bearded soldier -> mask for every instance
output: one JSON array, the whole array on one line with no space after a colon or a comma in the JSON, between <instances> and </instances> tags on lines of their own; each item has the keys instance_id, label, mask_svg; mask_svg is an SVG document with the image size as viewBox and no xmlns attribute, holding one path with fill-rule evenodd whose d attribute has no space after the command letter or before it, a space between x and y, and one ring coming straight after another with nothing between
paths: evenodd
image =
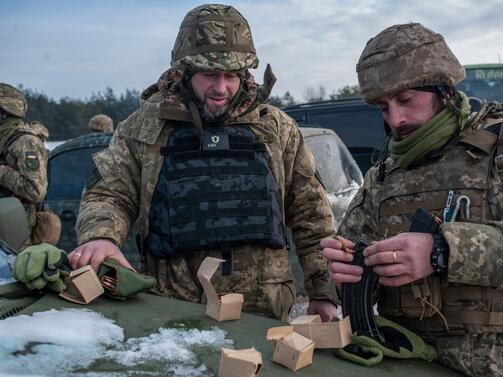
<instances>
[{"instance_id":1,"label":"bearded soldier","mask_svg":"<svg viewBox=\"0 0 503 377\"><path fill-rule=\"evenodd\" d=\"M43 143L48 139L48 131L39 121L28 124L23 121L27 108L27 102L21 91L8 84L0 83L0 192L2 197L14 196L21 200L26 210L29 229L33 229L36 223L36 210L37 204L42 202L46 194L48 182L47 177L47 164L49 154Z\"/></svg>"},{"instance_id":2,"label":"bearded soldier","mask_svg":"<svg viewBox=\"0 0 503 377\"><path fill-rule=\"evenodd\" d=\"M479 113L470 115L470 104L465 94L456 90L455 85L465 78L465 71L440 35L418 24L390 26L368 42L357 64L358 79L364 101L379 107L391 132L389 144L390 158L382 161L367 173L364 184L353 200L339 231L341 240L327 239L322 241L331 276L337 284L359 282L363 268L347 264L353 257L342 250L362 238L375 242L364 250L365 263L377 273L382 287L377 307L380 314L414 331L436 346L439 362L470 376L501 376L503 372L503 255L501 247L503 240L503 169L503 107L496 103L485 104ZM423 208L443 222L435 234L409 232L412 217L418 208Z\"/></svg>"},{"instance_id":3,"label":"bearded soldier","mask_svg":"<svg viewBox=\"0 0 503 377\"><path fill-rule=\"evenodd\" d=\"M113 121L109 116L102 114L98 114L96 115L95 115L89 120L88 127L91 132L95 132L112 133L113 131Z\"/></svg>"},{"instance_id":4,"label":"bearded soldier","mask_svg":"<svg viewBox=\"0 0 503 377\"><path fill-rule=\"evenodd\" d=\"M203 298L196 274L203 259L208 256L226 259L214 282L218 292L239 292L245 295L244 309L285 320L295 298L291 271L288 263L285 224L291 228L310 300L309 312L321 314L325 321L333 318L335 307L329 300L329 279L319 241L334 232L334 221L324 189L315 175L314 159L306 146L295 122L277 108L264 104L275 80L268 65L263 86L258 86L248 70L257 67L258 61L248 23L234 7L214 4L199 6L188 13L183 21L172 52L171 69L162 74L159 81L141 93L141 107L117 127L108 149L95 155L96 169L88 181L77 222L79 247L69 256L74 268L89 264L95 268L109 255L127 266L128 262L119 249L135 219L139 216L141 254L143 258L142 270L157 279L156 293L196 302Z\"/></svg>"}]
</instances>

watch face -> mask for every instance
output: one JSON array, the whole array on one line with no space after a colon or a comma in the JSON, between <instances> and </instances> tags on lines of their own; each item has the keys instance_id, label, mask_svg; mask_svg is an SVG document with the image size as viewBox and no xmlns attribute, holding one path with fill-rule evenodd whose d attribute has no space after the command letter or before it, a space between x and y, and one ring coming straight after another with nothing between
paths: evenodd
<instances>
[{"instance_id":1,"label":"watch face","mask_svg":"<svg viewBox=\"0 0 503 377\"><path fill-rule=\"evenodd\" d=\"M447 264L445 252L441 251L438 251L437 257L436 259L436 263L438 267L445 268L447 267Z\"/></svg>"}]
</instances>

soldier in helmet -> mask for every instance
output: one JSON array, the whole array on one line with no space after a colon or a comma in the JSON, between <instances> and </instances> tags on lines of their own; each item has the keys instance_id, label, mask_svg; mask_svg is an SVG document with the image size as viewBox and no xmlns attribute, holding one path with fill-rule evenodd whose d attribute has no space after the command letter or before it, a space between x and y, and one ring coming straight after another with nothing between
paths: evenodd
<instances>
[{"instance_id":1,"label":"soldier in helmet","mask_svg":"<svg viewBox=\"0 0 503 377\"><path fill-rule=\"evenodd\" d=\"M113 131L113 121L109 116L102 114L97 114L92 117L89 121L88 126L91 132L95 132L112 133Z\"/></svg>"},{"instance_id":2,"label":"soldier in helmet","mask_svg":"<svg viewBox=\"0 0 503 377\"><path fill-rule=\"evenodd\" d=\"M378 106L390 131L389 158L384 158L367 173L364 184L351 203L338 232L344 239L323 239L324 254L329 261L330 275L337 284L357 282L361 279L362 268L348 264L353 257L342 250L362 238L374 242L364 250L365 263L377 273L382 287L378 303L378 310L380 314L414 331L436 346L439 362L470 376L503 376L503 257L503 163L503 106L495 103L485 104L478 114L471 114L468 97L454 88L465 76L465 71L440 35L416 23L388 27L368 42L357 64L357 72L363 99L370 104ZM436 217L431 219L442 224L431 233L410 233L411 220L419 207Z\"/></svg>"},{"instance_id":3,"label":"soldier in helmet","mask_svg":"<svg viewBox=\"0 0 503 377\"><path fill-rule=\"evenodd\" d=\"M48 131L39 121L28 124L23 121L27 108L27 102L22 92L10 85L0 82L0 191L2 198L11 196L19 198L24 205L27 215L29 229L33 229L36 223L36 205L42 202L45 197L48 183L47 178L47 166L49 151L44 147L44 143L48 138Z\"/></svg>"},{"instance_id":4,"label":"soldier in helmet","mask_svg":"<svg viewBox=\"0 0 503 377\"><path fill-rule=\"evenodd\" d=\"M119 247L124 241L133 222L139 217L139 242L143 259L142 270L157 279L156 293L200 303L203 291L196 276L201 263L207 255L225 259L221 271L215 275L214 282L219 292L239 292L245 295L245 310L285 320L295 298L292 275L287 256L286 225L292 230L310 301L309 311L329 320L336 314L330 298L328 273L319 243L321 239L334 233L334 221L324 189L315 174L314 159L307 147L295 122L279 109L265 104L274 81L270 67L266 68L264 85L257 85L248 69L257 68L258 60L247 21L234 7L215 4L198 6L189 12L183 21L172 52L171 68L141 94L141 107L117 127L108 149L95 155L96 169L88 181L77 222L78 248L69 255L74 268L89 264L96 268L105 257L112 257L129 266Z\"/></svg>"}]
</instances>

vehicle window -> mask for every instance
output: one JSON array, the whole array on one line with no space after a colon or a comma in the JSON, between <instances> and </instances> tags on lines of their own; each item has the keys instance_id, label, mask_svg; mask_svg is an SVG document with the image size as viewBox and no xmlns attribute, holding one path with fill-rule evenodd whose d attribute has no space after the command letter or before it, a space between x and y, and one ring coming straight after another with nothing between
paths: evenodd
<instances>
[{"instance_id":1,"label":"vehicle window","mask_svg":"<svg viewBox=\"0 0 503 377\"><path fill-rule=\"evenodd\" d=\"M49 160L49 185L46 200L76 200L80 199L86 180L94 167L94 163L92 159L92 154L103 149L101 146L94 148L84 148L72 150L56 155Z\"/></svg>"},{"instance_id":2,"label":"vehicle window","mask_svg":"<svg viewBox=\"0 0 503 377\"><path fill-rule=\"evenodd\" d=\"M314 124L324 128L328 128L334 130L337 134L348 147L375 147L377 142L383 138L385 134L382 116L378 110L370 108L368 109L361 108L353 111L345 111L339 112L331 111L309 112L307 122L310 124Z\"/></svg>"},{"instance_id":3,"label":"vehicle window","mask_svg":"<svg viewBox=\"0 0 503 377\"><path fill-rule=\"evenodd\" d=\"M457 88L472 97L476 97L490 101L503 101L503 64L500 68L496 67L486 68L483 67L475 69L466 69L466 79L459 84L458 84Z\"/></svg>"}]
</instances>

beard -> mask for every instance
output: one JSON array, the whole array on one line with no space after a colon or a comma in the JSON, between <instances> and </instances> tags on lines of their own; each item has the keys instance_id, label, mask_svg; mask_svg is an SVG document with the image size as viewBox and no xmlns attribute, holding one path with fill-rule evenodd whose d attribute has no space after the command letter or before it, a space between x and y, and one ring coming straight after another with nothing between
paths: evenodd
<instances>
[{"instance_id":1,"label":"beard","mask_svg":"<svg viewBox=\"0 0 503 377\"><path fill-rule=\"evenodd\" d=\"M205 120L209 122L214 122L222 118L227 114L230 107L229 103L223 106L218 109L211 109L205 101L201 106L200 104L201 117Z\"/></svg>"},{"instance_id":2,"label":"beard","mask_svg":"<svg viewBox=\"0 0 503 377\"><path fill-rule=\"evenodd\" d=\"M392 129L392 131L393 135L396 141L397 140L403 140L408 137L412 135L415 131L421 127L423 125L417 124L407 124L400 126L400 130Z\"/></svg>"}]
</instances>

